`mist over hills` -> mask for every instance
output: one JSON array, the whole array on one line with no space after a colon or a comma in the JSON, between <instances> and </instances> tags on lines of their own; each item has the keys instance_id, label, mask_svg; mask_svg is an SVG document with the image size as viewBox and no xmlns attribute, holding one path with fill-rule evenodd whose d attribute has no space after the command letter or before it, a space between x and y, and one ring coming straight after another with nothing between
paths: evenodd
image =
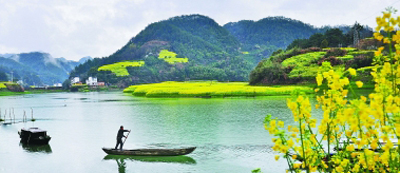
<instances>
[{"instance_id":1,"label":"mist over hills","mask_svg":"<svg viewBox=\"0 0 400 173\"><path fill-rule=\"evenodd\" d=\"M37 52L29 52L31 53L9 54L0 54L0 72L8 74L8 79L11 80L11 74L14 81L21 80L24 85L52 85L56 83L61 83L69 77L69 73L78 65L92 58L88 57L82 58L80 62L64 59L66 58L53 58L49 53Z\"/></svg>"}]
</instances>

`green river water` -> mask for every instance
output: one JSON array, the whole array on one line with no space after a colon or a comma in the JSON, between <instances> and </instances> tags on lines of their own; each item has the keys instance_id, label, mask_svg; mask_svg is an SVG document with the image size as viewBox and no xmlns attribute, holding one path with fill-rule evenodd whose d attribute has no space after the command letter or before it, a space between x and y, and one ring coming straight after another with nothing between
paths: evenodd
<instances>
[{"instance_id":1,"label":"green river water","mask_svg":"<svg viewBox=\"0 0 400 173\"><path fill-rule=\"evenodd\" d=\"M269 113L285 121L286 126L294 123L290 111L286 105L286 98L269 97L257 98L225 98L211 99L189 98L170 98L160 99L136 97L118 92L92 92L90 93L61 93L37 94L18 96L0 97L0 104L1 114L3 118L7 109L6 119L10 117L9 113L12 108L16 118L21 119L25 111L28 118L31 118L31 108L36 122L21 123L0 126L0 173L70 173L147 172L178 173L182 172L205 173L239 173L250 172L258 167L265 173L284 172L288 165L284 160L274 161L276 153L272 151L271 137L264 128L262 123L265 115ZM198 147L194 152L186 156L170 157L128 157L108 155L101 150L102 147L114 147L116 142L116 135L120 125L124 125L125 129L132 130L125 144L123 149L150 148L176 148L190 146ZM34 127L45 129L52 138L49 145L39 147L22 145L19 141L18 131L22 128Z\"/></svg>"}]
</instances>

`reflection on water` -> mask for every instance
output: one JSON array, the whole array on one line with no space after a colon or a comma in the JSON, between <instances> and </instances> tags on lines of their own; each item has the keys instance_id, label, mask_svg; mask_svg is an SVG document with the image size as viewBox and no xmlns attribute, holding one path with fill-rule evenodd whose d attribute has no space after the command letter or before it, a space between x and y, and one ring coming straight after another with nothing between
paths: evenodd
<instances>
[{"instance_id":1,"label":"reflection on water","mask_svg":"<svg viewBox=\"0 0 400 173\"><path fill-rule=\"evenodd\" d=\"M121 173L125 173L126 169L126 164L124 160L125 159L116 159L118 166L118 172Z\"/></svg>"},{"instance_id":2,"label":"reflection on water","mask_svg":"<svg viewBox=\"0 0 400 173\"><path fill-rule=\"evenodd\" d=\"M49 154L52 153L52 150L49 144L45 145L32 145L28 144L20 143L20 147L21 145L23 149L28 152L43 153Z\"/></svg>"},{"instance_id":3,"label":"reflection on water","mask_svg":"<svg viewBox=\"0 0 400 173\"><path fill-rule=\"evenodd\" d=\"M108 155L104 157L104 160L117 160L117 162L120 161L129 160L133 161L152 162L160 162L171 163L190 164L196 164L196 161L192 158L188 156L132 156L114 155Z\"/></svg>"},{"instance_id":4,"label":"reflection on water","mask_svg":"<svg viewBox=\"0 0 400 173\"><path fill-rule=\"evenodd\" d=\"M108 155L104 157L103 160L116 160L118 167L118 172L121 173L125 173L126 171L126 160L131 161L151 162L160 162L171 163L190 164L196 164L196 162L193 158L186 156L160 156L156 157L152 156L132 156L114 155Z\"/></svg>"}]
</instances>

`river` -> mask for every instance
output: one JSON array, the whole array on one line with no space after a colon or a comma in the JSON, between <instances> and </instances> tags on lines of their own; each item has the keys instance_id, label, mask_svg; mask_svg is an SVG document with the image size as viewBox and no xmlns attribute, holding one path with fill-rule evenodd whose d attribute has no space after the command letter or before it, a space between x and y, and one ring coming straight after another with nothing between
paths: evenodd
<instances>
[{"instance_id":1,"label":"river","mask_svg":"<svg viewBox=\"0 0 400 173\"><path fill-rule=\"evenodd\" d=\"M283 160L275 161L274 157L276 153L272 151L272 137L264 128L262 123L265 115L269 113L285 121L286 126L294 123L289 110L286 105L286 99L277 97L212 99L190 98L166 98L160 99L136 97L118 92L90 92L88 93L55 93L0 97L0 104L1 114L3 118L6 110L8 119L10 110L14 110L16 118L21 119L24 113L30 118L32 109L35 122L20 123L0 126L0 172L9 173L19 172L24 173L46 173L127 172L158 172L169 173L184 172L205 173L216 172L220 173L229 172L250 172L254 169L259 168L265 173L270 172L284 172L288 164ZM120 125L132 131L125 143L124 149L147 148L173 148L191 146L197 147L195 151L189 155L176 157L128 157L108 156L102 151L101 147L114 147L116 142L116 135ZM35 147L20 144L17 132L22 128L34 127L45 129L52 138L47 146Z\"/></svg>"}]
</instances>

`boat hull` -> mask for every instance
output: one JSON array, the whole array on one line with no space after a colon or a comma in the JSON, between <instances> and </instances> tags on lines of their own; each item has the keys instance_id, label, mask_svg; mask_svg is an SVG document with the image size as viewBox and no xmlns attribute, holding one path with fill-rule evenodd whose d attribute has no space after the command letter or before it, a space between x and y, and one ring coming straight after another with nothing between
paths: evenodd
<instances>
[{"instance_id":1,"label":"boat hull","mask_svg":"<svg viewBox=\"0 0 400 173\"><path fill-rule=\"evenodd\" d=\"M48 144L51 138L52 137L48 136L46 131L35 127L31 127L33 128L25 129L21 129L18 133L20 137L20 142L24 144L44 145Z\"/></svg>"},{"instance_id":2,"label":"boat hull","mask_svg":"<svg viewBox=\"0 0 400 173\"><path fill-rule=\"evenodd\" d=\"M197 148L195 147L188 147L190 148L172 149L144 149L124 150L116 150L113 148L102 148L105 153L112 155L121 155L140 156L175 156L184 155L188 154L192 152Z\"/></svg>"},{"instance_id":3,"label":"boat hull","mask_svg":"<svg viewBox=\"0 0 400 173\"><path fill-rule=\"evenodd\" d=\"M32 139L26 138L21 138L20 142L24 144L28 144L41 145L47 145L49 142L51 138L52 137L45 136L47 137L39 138L30 138Z\"/></svg>"}]
</instances>

